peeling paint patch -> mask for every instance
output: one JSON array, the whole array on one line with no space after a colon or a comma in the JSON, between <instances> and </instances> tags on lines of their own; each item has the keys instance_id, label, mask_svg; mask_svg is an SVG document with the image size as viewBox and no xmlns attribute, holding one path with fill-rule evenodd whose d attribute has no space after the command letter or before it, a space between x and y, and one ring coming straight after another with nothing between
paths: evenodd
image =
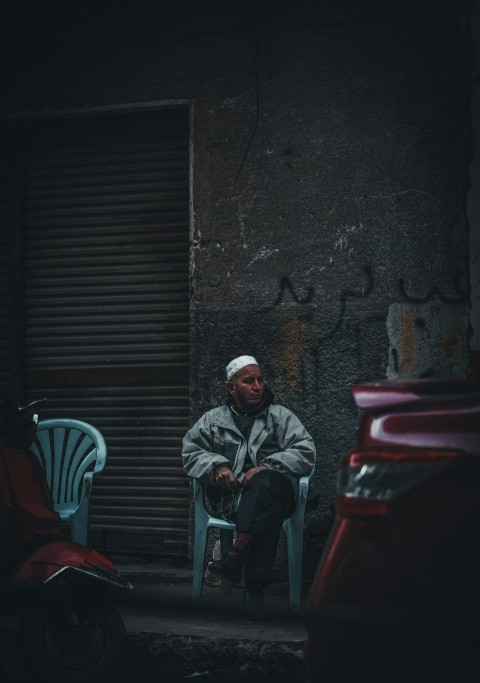
<instances>
[{"instance_id":1,"label":"peeling paint patch","mask_svg":"<svg viewBox=\"0 0 480 683\"><path fill-rule=\"evenodd\" d=\"M251 266L253 263L259 260L263 260L267 258L273 254L279 251L279 249L269 249L266 247L262 247L255 255L253 259L247 264L247 267Z\"/></svg>"},{"instance_id":2,"label":"peeling paint patch","mask_svg":"<svg viewBox=\"0 0 480 683\"><path fill-rule=\"evenodd\" d=\"M413 372L415 369L416 349L417 343L415 325L415 312L413 306L408 305L400 313L400 332L402 348L403 352L399 369L399 373L402 377L409 372Z\"/></svg>"},{"instance_id":3,"label":"peeling paint patch","mask_svg":"<svg viewBox=\"0 0 480 683\"><path fill-rule=\"evenodd\" d=\"M441 358L452 363L453 365L457 365L461 363L462 351L462 338L460 329L457 324L452 324L448 329L443 337L439 341L437 347L438 352Z\"/></svg>"},{"instance_id":4,"label":"peeling paint patch","mask_svg":"<svg viewBox=\"0 0 480 683\"><path fill-rule=\"evenodd\" d=\"M466 376L469 356L468 341L468 330L469 310L466 304L445 304L436 298L424 304L396 303L390 305L387 320L387 329L389 337L389 355L386 374L389 379L402 378L462 378Z\"/></svg>"},{"instance_id":5,"label":"peeling paint patch","mask_svg":"<svg viewBox=\"0 0 480 683\"><path fill-rule=\"evenodd\" d=\"M279 321L279 329L276 338L280 341L274 353L274 363L280 370L276 388L281 395L287 390L291 393L295 392L301 379L303 360L308 357L308 345L307 324L302 314L289 312L284 311L281 315Z\"/></svg>"}]
</instances>

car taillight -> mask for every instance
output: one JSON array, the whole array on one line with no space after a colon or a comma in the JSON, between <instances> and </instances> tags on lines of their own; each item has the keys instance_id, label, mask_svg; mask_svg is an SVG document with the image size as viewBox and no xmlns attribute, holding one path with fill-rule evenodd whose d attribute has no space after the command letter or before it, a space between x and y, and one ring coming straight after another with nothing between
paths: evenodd
<instances>
[{"instance_id":1,"label":"car taillight","mask_svg":"<svg viewBox=\"0 0 480 683\"><path fill-rule=\"evenodd\" d=\"M451 467L456 461L459 455L457 451L429 449L409 449L407 450L370 450L353 452L346 457L340 469L337 490L337 506L339 514L344 517L388 517L390 503L422 482Z\"/></svg>"}]
</instances>

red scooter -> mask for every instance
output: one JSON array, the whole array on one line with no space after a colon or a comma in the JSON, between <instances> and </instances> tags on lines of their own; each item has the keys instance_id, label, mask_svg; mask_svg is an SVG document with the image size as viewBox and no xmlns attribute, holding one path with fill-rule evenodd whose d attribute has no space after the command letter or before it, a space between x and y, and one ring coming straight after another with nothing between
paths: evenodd
<instances>
[{"instance_id":1,"label":"red scooter","mask_svg":"<svg viewBox=\"0 0 480 683\"><path fill-rule=\"evenodd\" d=\"M0 615L17 626L20 646L26 663L35 677L55 682L84 683L108 679L119 667L125 648L126 633L122 619L111 599L112 590L132 588L118 574L113 564L96 550L63 539L59 515L55 511L41 464L29 449L34 439L38 419L33 404L14 410L4 403L0 407Z\"/></svg>"}]
</instances>

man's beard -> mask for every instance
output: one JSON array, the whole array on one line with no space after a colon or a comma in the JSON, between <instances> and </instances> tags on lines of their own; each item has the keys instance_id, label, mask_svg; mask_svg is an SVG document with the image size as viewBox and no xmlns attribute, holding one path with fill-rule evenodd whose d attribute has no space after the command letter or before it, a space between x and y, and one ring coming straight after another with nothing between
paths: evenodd
<instances>
[{"instance_id":1,"label":"man's beard","mask_svg":"<svg viewBox=\"0 0 480 683\"><path fill-rule=\"evenodd\" d=\"M257 410L262 404L265 398L265 391L263 391L260 398L258 402L254 404L248 403L239 392L236 395L236 397L239 409L246 412L253 412Z\"/></svg>"}]
</instances>

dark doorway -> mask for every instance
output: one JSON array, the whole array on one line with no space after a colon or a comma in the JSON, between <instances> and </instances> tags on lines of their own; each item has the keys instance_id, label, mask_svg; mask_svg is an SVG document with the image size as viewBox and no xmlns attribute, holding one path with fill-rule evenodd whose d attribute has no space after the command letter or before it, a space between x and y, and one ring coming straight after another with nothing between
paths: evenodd
<instances>
[{"instance_id":1,"label":"dark doorway","mask_svg":"<svg viewBox=\"0 0 480 683\"><path fill-rule=\"evenodd\" d=\"M16 299L11 321L14 393L30 400L45 396L49 398L39 417L77 417L96 425L108 440L107 469L95 481L90 509L91 543L106 550L162 554L187 554L189 487L180 465L181 438L188 427L189 309L189 111L185 106L138 114L74 117L17 125L11 150L17 210L12 211L12 267L12 297Z\"/></svg>"}]
</instances>

